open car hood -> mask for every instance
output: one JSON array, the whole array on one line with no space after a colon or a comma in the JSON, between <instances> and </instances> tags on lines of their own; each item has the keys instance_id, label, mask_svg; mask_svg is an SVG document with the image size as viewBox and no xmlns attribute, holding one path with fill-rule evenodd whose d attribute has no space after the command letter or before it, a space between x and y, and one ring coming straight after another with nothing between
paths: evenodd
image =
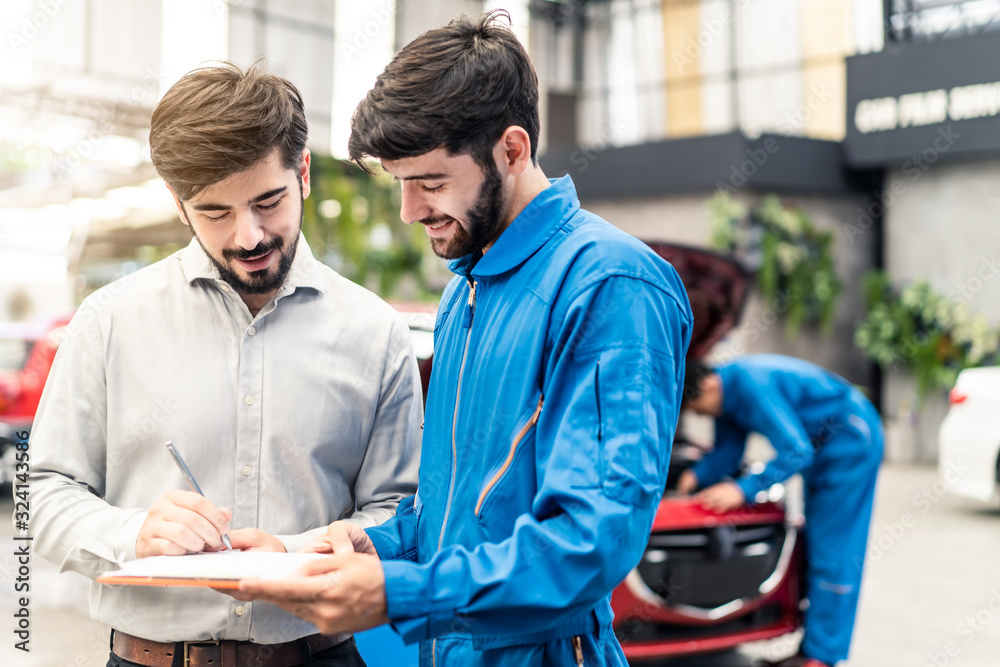
<instances>
[{"instance_id":1,"label":"open car hood","mask_svg":"<svg viewBox=\"0 0 1000 667\"><path fill-rule=\"evenodd\" d=\"M739 323L748 293L749 275L737 260L705 249L659 242L646 242L657 254L671 263L678 272L687 290L694 318L693 330L688 355L694 358L702 358L725 334Z\"/></svg>"}]
</instances>

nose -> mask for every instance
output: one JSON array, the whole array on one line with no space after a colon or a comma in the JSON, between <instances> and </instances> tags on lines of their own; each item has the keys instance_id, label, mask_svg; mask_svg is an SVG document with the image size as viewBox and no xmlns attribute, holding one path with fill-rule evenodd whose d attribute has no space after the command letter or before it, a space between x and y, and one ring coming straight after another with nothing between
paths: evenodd
<instances>
[{"instance_id":1,"label":"nose","mask_svg":"<svg viewBox=\"0 0 1000 667\"><path fill-rule=\"evenodd\" d=\"M431 209L427 202L426 197L416 182L408 181L402 181L402 190L400 216L402 221L407 224L412 224L416 221L431 217Z\"/></svg>"},{"instance_id":2,"label":"nose","mask_svg":"<svg viewBox=\"0 0 1000 667\"><path fill-rule=\"evenodd\" d=\"M236 226L234 242L237 246L246 250L251 250L256 247L264 238L264 234L259 215L252 211L243 210L236 213Z\"/></svg>"}]
</instances>

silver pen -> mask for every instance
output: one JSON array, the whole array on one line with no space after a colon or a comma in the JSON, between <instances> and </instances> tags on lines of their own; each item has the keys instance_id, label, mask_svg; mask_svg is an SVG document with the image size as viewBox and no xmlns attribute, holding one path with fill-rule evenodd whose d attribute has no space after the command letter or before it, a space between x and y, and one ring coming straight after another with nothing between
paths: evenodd
<instances>
[{"instance_id":1,"label":"silver pen","mask_svg":"<svg viewBox=\"0 0 1000 667\"><path fill-rule=\"evenodd\" d=\"M203 493L180 454L174 446L172 441L167 441L166 446L186 480L192 491L204 497L205 494ZM229 536L223 532L222 540L228 550L233 550Z\"/></svg>"}]
</instances>

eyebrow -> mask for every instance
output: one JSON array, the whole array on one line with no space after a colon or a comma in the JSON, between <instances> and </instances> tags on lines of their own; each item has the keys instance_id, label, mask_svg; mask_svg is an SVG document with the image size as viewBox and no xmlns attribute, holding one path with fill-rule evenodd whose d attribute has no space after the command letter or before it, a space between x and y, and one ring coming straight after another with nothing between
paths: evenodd
<instances>
[{"instance_id":1,"label":"eyebrow","mask_svg":"<svg viewBox=\"0 0 1000 667\"><path fill-rule=\"evenodd\" d=\"M438 180L448 178L450 175L443 173L428 173L424 174L401 177L393 177L393 181L432 180Z\"/></svg>"},{"instance_id":2,"label":"eyebrow","mask_svg":"<svg viewBox=\"0 0 1000 667\"><path fill-rule=\"evenodd\" d=\"M224 211L231 210L232 206L210 203L204 203L191 206L193 209L199 211ZM287 186L284 186L270 190L259 195L251 200L249 204L255 204L273 197L284 192L288 189Z\"/></svg>"}]
</instances>

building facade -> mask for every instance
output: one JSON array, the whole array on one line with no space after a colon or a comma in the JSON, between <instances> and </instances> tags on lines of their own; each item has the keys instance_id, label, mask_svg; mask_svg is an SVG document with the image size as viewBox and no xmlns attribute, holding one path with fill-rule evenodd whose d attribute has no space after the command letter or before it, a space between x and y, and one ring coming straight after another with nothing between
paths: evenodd
<instances>
[{"instance_id":1,"label":"building facade","mask_svg":"<svg viewBox=\"0 0 1000 667\"><path fill-rule=\"evenodd\" d=\"M925 278L937 290L987 315L995 326L1000 319L1000 281L994 281L992 241L999 233L988 221L996 205L1000 133L994 132L1000 98L998 46L1000 3L987 0L956 2L921 0L543 0L532 3L531 49L543 88L544 165L549 175L572 174L584 205L642 239L707 245L711 232L705 201L721 188L751 207L769 193L805 211L818 226L835 234L834 260L844 285L831 336L810 329L789 340L780 323L781 302L752 301L739 328L714 351L720 359L737 352L778 351L813 360L863 387L882 409L889 430L888 456L897 460L930 462L936 458L936 433L947 404L941 391L920 402L905 368L879 372L855 346L854 331L867 310L862 296L863 276L871 269L884 269L897 286Z\"/></svg>"}]
</instances>

